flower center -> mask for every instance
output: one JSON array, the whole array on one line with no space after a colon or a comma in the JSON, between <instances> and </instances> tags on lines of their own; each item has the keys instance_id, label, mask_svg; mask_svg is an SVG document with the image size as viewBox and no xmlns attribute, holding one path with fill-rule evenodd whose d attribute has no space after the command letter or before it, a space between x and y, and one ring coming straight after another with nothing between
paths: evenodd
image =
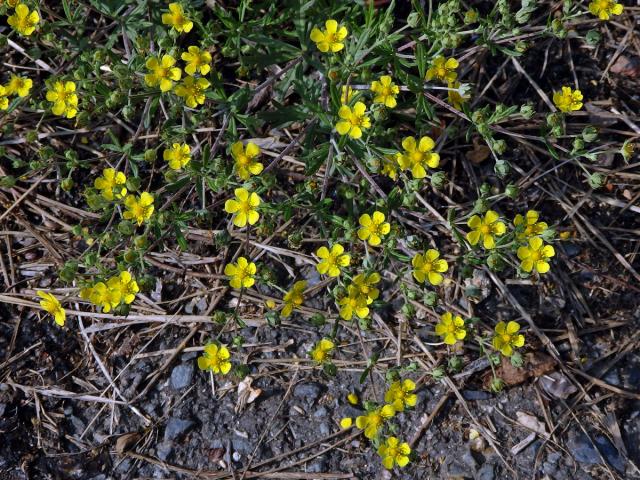
<instances>
[{"instance_id":1,"label":"flower center","mask_svg":"<svg viewBox=\"0 0 640 480\"><path fill-rule=\"evenodd\" d=\"M381 90L380 91L380 95L384 97L392 96L392 90L390 86L382 86Z\"/></svg>"},{"instance_id":2,"label":"flower center","mask_svg":"<svg viewBox=\"0 0 640 480\"><path fill-rule=\"evenodd\" d=\"M416 151L410 153L410 158L413 163L421 163L423 159L424 155L423 152L416 150Z\"/></svg>"},{"instance_id":3,"label":"flower center","mask_svg":"<svg viewBox=\"0 0 640 480\"><path fill-rule=\"evenodd\" d=\"M246 201L239 201L240 208L239 209L241 213L248 214L251 210L252 208L248 200L244 200Z\"/></svg>"},{"instance_id":4,"label":"flower center","mask_svg":"<svg viewBox=\"0 0 640 480\"><path fill-rule=\"evenodd\" d=\"M489 225L482 225L480 228L480 230L483 235L487 235L491 233L491 226Z\"/></svg>"},{"instance_id":5,"label":"flower center","mask_svg":"<svg viewBox=\"0 0 640 480\"><path fill-rule=\"evenodd\" d=\"M350 122L353 127L357 127L361 126L363 118L359 116L355 115L351 115Z\"/></svg>"}]
</instances>

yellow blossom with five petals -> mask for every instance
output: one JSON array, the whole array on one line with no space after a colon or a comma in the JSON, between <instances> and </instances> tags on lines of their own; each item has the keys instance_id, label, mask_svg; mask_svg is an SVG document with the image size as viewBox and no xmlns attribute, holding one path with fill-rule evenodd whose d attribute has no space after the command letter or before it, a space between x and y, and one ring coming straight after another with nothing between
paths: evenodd
<instances>
[{"instance_id":1,"label":"yellow blossom with five petals","mask_svg":"<svg viewBox=\"0 0 640 480\"><path fill-rule=\"evenodd\" d=\"M436 324L435 333L443 338L444 343L448 345L453 345L465 338L467 333L464 320L460 316L456 315L454 316L451 312L446 312L441 315L440 321Z\"/></svg>"},{"instance_id":2,"label":"yellow blossom with five petals","mask_svg":"<svg viewBox=\"0 0 640 480\"><path fill-rule=\"evenodd\" d=\"M248 180L253 175L257 175L261 173L264 167L257 159L261 152L260 148L252 142L248 142L245 148L240 140L231 146L231 153L235 161L236 172L239 178L243 180Z\"/></svg>"},{"instance_id":3,"label":"yellow blossom with five petals","mask_svg":"<svg viewBox=\"0 0 640 480\"><path fill-rule=\"evenodd\" d=\"M300 306L304 301L304 291L306 288L308 282L305 280L295 282L292 288L284 295L283 300L284 306L281 312L281 317L286 317L290 316L294 309Z\"/></svg>"},{"instance_id":4,"label":"yellow blossom with five petals","mask_svg":"<svg viewBox=\"0 0 640 480\"><path fill-rule=\"evenodd\" d=\"M622 4L619 3L615 0L592 0L588 7L589 11L594 15L598 16L602 20L609 20L611 15L618 15L622 14L624 8Z\"/></svg>"},{"instance_id":5,"label":"yellow blossom with five petals","mask_svg":"<svg viewBox=\"0 0 640 480\"><path fill-rule=\"evenodd\" d=\"M139 227L144 221L149 219L154 211L154 198L149 192L142 192L140 196L133 195L131 194L126 197L124 202L126 210L123 215L124 218L130 220L135 220L135 221Z\"/></svg>"},{"instance_id":6,"label":"yellow blossom with five petals","mask_svg":"<svg viewBox=\"0 0 640 480\"><path fill-rule=\"evenodd\" d=\"M367 129L371 127L371 123L369 118L366 114L366 105L361 102L356 102L353 108L347 105L342 105L338 111L338 115L341 120L336 123L335 127L337 132L341 135L347 135L354 139L358 139L362 137L362 129Z\"/></svg>"},{"instance_id":7,"label":"yellow blossom with five petals","mask_svg":"<svg viewBox=\"0 0 640 480\"><path fill-rule=\"evenodd\" d=\"M52 112L56 115L63 116L70 119L75 117L77 113L78 99L76 92L76 84L71 81L64 82L56 81L46 93L46 98L48 101L53 103L52 108Z\"/></svg>"},{"instance_id":8,"label":"yellow blossom with five petals","mask_svg":"<svg viewBox=\"0 0 640 480\"><path fill-rule=\"evenodd\" d=\"M382 464L386 469L391 470L396 465L401 468L406 466L410 461L409 456L411 453L411 448L407 442L401 442L395 437L391 436L386 439L384 443L379 446L378 453L382 459Z\"/></svg>"},{"instance_id":9,"label":"yellow blossom with five petals","mask_svg":"<svg viewBox=\"0 0 640 480\"><path fill-rule=\"evenodd\" d=\"M532 210L528 210L525 215L517 214L514 219L514 225L519 232L516 234L517 238L521 241L532 237L541 235L548 227L547 222L538 222L539 218L539 212Z\"/></svg>"},{"instance_id":10,"label":"yellow blossom with five petals","mask_svg":"<svg viewBox=\"0 0 640 480\"><path fill-rule=\"evenodd\" d=\"M450 58L446 59L444 56L440 55L433 60L430 67L427 71L426 76L426 80L430 81L434 78L444 83L454 82L457 78L457 74L456 70L459 65L458 61L454 58Z\"/></svg>"},{"instance_id":11,"label":"yellow blossom with five petals","mask_svg":"<svg viewBox=\"0 0 640 480\"><path fill-rule=\"evenodd\" d=\"M127 190L125 186L126 182L126 177L123 172L117 171L113 168L107 168L103 170L102 176L95 179L94 183L95 189L100 190L103 198L111 202L115 198L119 199L123 197L127 194Z\"/></svg>"},{"instance_id":12,"label":"yellow blossom with five petals","mask_svg":"<svg viewBox=\"0 0 640 480\"><path fill-rule=\"evenodd\" d=\"M170 55L166 54L159 58L154 56L147 59L145 65L149 72L144 76L145 82L149 87L159 86L162 93L163 92L168 92L173 88L174 82L180 80L182 73L181 69L174 66L176 62L175 58Z\"/></svg>"},{"instance_id":13,"label":"yellow blossom with five petals","mask_svg":"<svg viewBox=\"0 0 640 480\"><path fill-rule=\"evenodd\" d=\"M381 211L376 211L372 214L374 215L364 214L360 216L359 221L361 228L357 231L358 236L361 240L365 240L372 246L378 246L381 242L381 238L389 233L391 228L389 223L385 221L385 216Z\"/></svg>"},{"instance_id":14,"label":"yellow blossom with five petals","mask_svg":"<svg viewBox=\"0 0 640 480\"><path fill-rule=\"evenodd\" d=\"M43 309L54 317L55 323L62 327L65 323L66 315L65 311L62 307L60 302L55 296L50 293L41 291L36 291L37 295L41 298L40 305Z\"/></svg>"},{"instance_id":15,"label":"yellow blossom with five petals","mask_svg":"<svg viewBox=\"0 0 640 480\"><path fill-rule=\"evenodd\" d=\"M412 273L414 278L420 283L427 281L432 285L436 286L442 283L444 279L442 274L448 270L448 263L443 259L439 259L440 253L434 249L429 249L423 254L417 254L413 257L412 262L413 269Z\"/></svg>"},{"instance_id":16,"label":"yellow blossom with five petals","mask_svg":"<svg viewBox=\"0 0 640 480\"><path fill-rule=\"evenodd\" d=\"M231 356L228 348L224 345L218 345L214 343L210 343L204 346L204 353L199 357L197 361L199 369L205 371L210 371L216 374L226 375L231 369L232 365L230 361Z\"/></svg>"},{"instance_id":17,"label":"yellow blossom with five petals","mask_svg":"<svg viewBox=\"0 0 640 480\"><path fill-rule=\"evenodd\" d=\"M344 247L339 244L334 244L331 248L331 250L324 246L320 247L316 252L316 254L321 260L316 266L317 271L321 274L326 274L331 277L336 277L340 275L342 269L350 264L350 255L344 253Z\"/></svg>"},{"instance_id":18,"label":"yellow blossom with five petals","mask_svg":"<svg viewBox=\"0 0 640 480\"><path fill-rule=\"evenodd\" d=\"M478 215L474 215L468 220L467 225L473 230L466 234L466 238L472 246L476 245L481 239L485 249L491 249L495 248L495 237L503 235L506 231L506 227L504 223L499 220L499 214L492 210L488 210L483 218Z\"/></svg>"},{"instance_id":19,"label":"yellow blossom with five petals","mask_svg":"<svg viewBox=\"0 0 640 480\"><path fill-rule=\"evenodd\" d=\"M394 407L395 411L400 412L404 411L405 407L414 407L417 402L417 395L413 393L416 387L415 383L409 379L405 379L401 381L394 381L389 387L385 394L385 403L390 404Z\"/></svg>"},{"instance_id":20,"label":"yellow blossom with five petals","mask_svg":"<svg viewBox=\"0 0 640 480\"><path fill-rule=\"evenodd\" d=\"M21 35L30 36L34 31L40 20L39 14L37 10L30 11L28 6L23 3L18 3L13 14L8 17L7 22L11 27Z\"/></svg>"},{"instance_id":21,"label":"yellow blossom with five petals","mask_svg":"<svg viewBox=\"0 0 640 480\"><path fill-rule=\"evenodd\" d=\"M553 93L553 102L560 111L567 113L573 111L580 110L583 105L582 101L584 97L579 89L573 90L567 86L563 86L561 90Z\"/></svg>"},{"instance_id":22,"label":"yellow blossom with five petals","mask_svg":"<svg viewBox=\"0 0 640 480\"><path fill-rule=\"evenodd\" d=\"M505 356L509 357L513 355L514 351L514 348L522 347L525 342L525 336L519 333L520 325L514 321L510 321L507 323L500 321L495 327L495 332L492 340L492 344L495 349L499 351Z\"/></svg>"},{"instance_id":23,"label":"yellow blossom with five petals","mask_svg":"<svg viewBox=\"0 0 640 480\"><path fill-rule=\"evenodd\" d=\"M429 136L423 136L417 143L415 137L405 137L402 142L404 153L396 153L396 158L399 165L403 170L410 170L414 179L420 179L426 177L427 174L426 167L433 169L438 167L440 159L439 153L431 152L435 146L435 142Z\"/></svg>"},{"instance_id":24,"label":"yellow blossom with five petals","mask_svg":"<svg viewBox=\"0 0 640 480\"><path fill-rule=\"evenodd\" d=\"M255 284L255 276L257 269L255 263L249 261L244 257L239 257L235 263L230 263L225 266L224 273L230 277L230 286L235 289L249 288Z\"/></svg>"},{"instance_id":25,"label":"yellow blossom with five petals","mask_svg":"<svg viewBox=\"0 0 640 480\"><path fill-rule=\"evenodd\" d=\"M183 81L176 86L175 91L176 95L184 99L186 105L190 108L195 108L199 105L203 105L205 103L206 97L205 93L211 84L206 78L195 78L188 75Z\"/></svg>"},{"instance_id":26,"label":"yellow blossom with five petals","mask_svg":"<svg viewBox=\"0 0 640 480\"><path fill-rule=\"evenodd\" d=\"M170 26L177 31L186 33L190 32L193 27L193 23L185 14L183 7L178 3L169 3L169 12L162 14L162 23Z\"/></svg>"},{"instance_id":27,"label":"yellow blossom with five petals","mask_svg":"<svg viewBox=\"0 0 640 480\"><path fill-rule=\"evenodd\" d=\"M171 148L163 150L163 159L168 162L170 168L174 170L179 170L184 167L189 163L191 159L190 146L184 143L183 144L177 143L173 143Z\"/></svg>"},{"instance_id":28,"label":"yellow blossom with five petals","mask_svg":"<svg viewBox=\"0 0 640 480\"><path fill-rule=\"evenodd\" d=\"M528 245L519 247L516 254L521 261L521 266L522 270L528 273L535 271L541 274L547 273L550 268L549 261L551 257L555 256L555 251L553 246L544 244L543 240L539 237L533 237L528 240Z\"/></svg>"},{"instance_id":29,"label":"yellow blossom with five petals","mask_svg":"<svg viewBox=\"0 0 640 480\"><path fill-rule=\"evenodd\" d=\"M389 108L395 108L397 105L396 96L400 93L400 89L392 80L392 76L385 75L380 77L380 79L372 82L370 89L375 95L372 102L382 104Z\"/></svg>"},{"instance_id":30,"label":"yellow blossom with five petals","mask_svg":"<svg viewBox=\"0 0 640 480\"><path fill-rule=\"evenodd\" d=\"M5 87L8 95L16 94L20 97L25 97L29 94L31 87L32 89L33 82L31 79L19 76L12 74L9 81Z\"/></svg>"},{"instance_id":31,"label":"yellow blossom with five petals","mask_svg":"<svg viewBox=\"0 0 640 480\"><path fill-rule=\"evenodd\" d=\"M370 411L364 415L356 417L356 427L364 431L365 438L371 439L375 438L378 434L384 423L386 421L394 416L396 412L392 405L387 404L380 408Z\"/></svg>"},{"instance_id":32,"label":"yellow blossom with five petals","mask_svg":"<svg viewBox=\"0 0 640 480\"><path fill-rule=\"evenodd\" d=\"M210 53L201 49L196 46L189 46L187 52L183 52L181 55L181 59L187 63L184 69L187 74L193 76L198 72L202 75L207 75L211 69L210 65L212 58Z\"/></svg>"},{"instance_id":33,"label":"yellow blossom with five petals","mask_svg":"<svg viewBox=\"0 0 640 480\"><path fill-rule=\"evenodd\" d=\"M309 354L312 359L317 363L321 364L329 360L335 348L334 342L326 338L324 338L317 342L316 344Z\"/></svg>"},{"instance_id":34,"label":"yellow blossom with five petals","mask_svg":"<svg viewBox=\"0 0 640 480\"><path fill-rule=\"evenodd\" d=\"M325 30L321 30L315 27L311 31L310 36L311 40L316 43L317 49L324 53L329 52L335 53L343 49L344 45L343 41L348 36L348 31L346 27L340 26L336 20L330 19L325 22Z\"/></svg>"},{"instance_id":35,"label":"yellow blossom with five petals","mask_svg":"<svg viewBox=\"0 0 640 480\"><path fill-rule=\"evenodd\" d=\"M248 224L253 225L258 221L260 216L257 210L261 202L260 197L254 192L250 192L243 187L234 189L235 199L230 199L225 202L225 212L233 214L232 221L235 226L240 227L244 227Z\"/></svg>"}]
</instances>

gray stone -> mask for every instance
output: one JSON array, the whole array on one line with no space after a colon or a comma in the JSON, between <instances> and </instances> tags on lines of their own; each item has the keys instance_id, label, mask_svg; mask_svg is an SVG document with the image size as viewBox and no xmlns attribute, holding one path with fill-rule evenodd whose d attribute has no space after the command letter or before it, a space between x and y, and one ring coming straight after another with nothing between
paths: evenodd
<instances>
[{"instance_id":1,"label":"gray stone","mask_svg":"<svg viewBox=\"0 0 640 480\"><path fill-rule=\"evenodd\" d=\"M317 418L321 417L325 417L327 414L327 409L323 406L321 406L314 411L313 416Z\"/></svg>"},{"instance_id":2,"label":"gray stone","mask_svg":"<svg viewBox=\"0 0 640 480\"><path fill-rule=\"evenodd\" d=\"M452 460L447 469L449 475L455 477L467 477L474 478L477 468L477 463L470 450L469 446L465 446L462 454Z\"/></svg>"},{"instance_id":3,"label":"gray stone","mask_svg":"<svg viewBox=\"0 0 640 480\"><path fill-rule=\"evenodd\" d=\"M483 400L487 400L493 398L493 395L489 392L473 390L462 390L462 394L465 399L471 401Z\"/></svg>"},{"instance_id":4,"label":"gray stone","mask_svg":"<svg viewBox=\"0 0 640 480\"><path fill-rule=\"evenodd\" d=\"M171 417L167 423L165 430L164 436L164 440L175 440L179 437L183 435L194 426L194 422L192 420L188 420Z\"/></svg>"},{"instance_id":5,"label":"gray stone","mask_svg":"<svg viewBox=\"0 0 640 480\"><path fill-rule=\"evenodd\" d=\"M605 458L610 465L620 472L624 472L626 467L626 462L612 443L605 436L599 435L594 438L595 446L592 442L582 431L571 436L567 443L569 450L573 456L578 462L586 464L602 464L601 456Z\"/></svg>"},{"instance_id":6,"label":"gray stone","mask_svg":"<svg viewBox=\"0 0 640 480\"><path fill-rule=\"evenodd\" d=\"M311 403L316 400L320 397L322 391L322 387L318 384L313 382L307 383L301 383L295 386L293 393L294 397L298 398L303 399Z\"/></svg>"},{"instance_id":7,"label":"gray stone","mask_svg":"<svg viewBox=\"0 0 640 480\"><path fill-rule=\"evenodd\" d=\"M156 445L156 454L161 461L167 461L167 460L173 451L173 442L169 440L164 440L166 441L161 442Z\"/></svg>"},{"instance_id":8,"label":"gray stone","mask_svg":"<svg viewBox=\"0 0 640 480\"><path fill-rule=\"evenodd\" d=\"M187 363L176 366L172 371L170 381L171 385L174 389L179 390L187 387L191 385L194 371L192 363Z\"/></svg>"},{"instance_id":9,"label":"gray stone","mask_svg":"<svg viewBox=\"0 0 640 480\"><path fill-rule=\"evenodd\" d=\"M232 444L234 451L247 455L251 454L254 448L253 444L249 441L248 437L241 436L234 432L232 439Z\"/></svg>"},{"instance_id":10,"label":"gray stone","mask_svg":"<svg viewBox=\"0 0 640 480\"><path fill-rule=\"evenodd\" d=\"M490 463L485 463L478 471L475 477L475 480L494 480L495 474L494 465Z\"/></svg>"},{"instance_id":11,"label":"gray stone","mask_svg":"<svg viewBox=\"0 0 640 480\"><path fill-rule=\"evenodd\" d=\"M319 457L312 462L307 465L306 471L312 473L321 473L326 471L327 467L327 462L325 458L323 457Z\"/></svg>"}]
</instances>

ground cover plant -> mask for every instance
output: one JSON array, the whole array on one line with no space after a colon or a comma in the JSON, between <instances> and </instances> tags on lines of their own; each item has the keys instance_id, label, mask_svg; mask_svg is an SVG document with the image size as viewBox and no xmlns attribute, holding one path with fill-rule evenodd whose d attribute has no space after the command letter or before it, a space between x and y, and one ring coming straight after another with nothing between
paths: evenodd
<instances>
[{"instance_id":1,"label":"ground cover plant","mask_svg":"<svg viewBox=\"0 0 640 480\"><path fill-rule=\"evenodd\" d=\"M638 478L640 427L638 222L640 190L637 155L640 47L635 28L639 7L613 0L571 1L306 1L0 0L0 238L0 478L277 478L281 479L380 478Z\"/></svg>"}]
</instances>

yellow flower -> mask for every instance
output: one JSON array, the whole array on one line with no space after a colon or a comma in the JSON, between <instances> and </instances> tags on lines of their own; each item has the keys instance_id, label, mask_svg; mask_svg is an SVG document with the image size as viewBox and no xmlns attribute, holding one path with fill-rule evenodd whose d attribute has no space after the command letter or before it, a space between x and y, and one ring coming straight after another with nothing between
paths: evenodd
<instances>
[{"instance_id":1,"label":"yellow flower","mask_svg":"<svg viewBox=\"0 0 640 480\"><path fill-rule=\"evenodd\" d=\"M162 23L171 26L175 31L189 33L193 27L193 22L187 18L181 5L177 3L169 3L169 13L162 13Z\"/></svg>"},{"instance_id":2,"label":"yellow flower","mask_svg":"<svg viewBox=\"0 0 640 480\"><path fill-rule=\"evenodd\" d=\"M150 218L154 210L154 197L147 192L143 192L139 197L131 194L126 197L124 202L126 209L123 215L124 219L135 220L139 226L146 220Z\"/></svg>"},{"instance_id":3,"label":"yellow flower","mask_svg":"<svg viewBox=\"0 0 640 480\"><path fill-rule=\"evenodd\" d=\"M260 197L254 192L250 192L244 188L236 188L234 191L236 198L227 200L225 203L225 212L233 214L233 224L238 227L243 227L247 225L254 225L259 219L259 213L255 210L261 203Z\"/></svg>"},{"instance_id":4,"label":"yellow flower","mask_svg":"<svg viewBox=\"0 0 640 480\"><path fill-rule=\"evenodd\" d=\"M145 65L150 73L146 74L144 78L146 84L150 87L154 87L159 85L161 92L165 92L169 91L173 88L174 82L180 80L182 73L181 69L173 66L177 61L170 55L166 54L160 59L154 56L147 59Z\"/></svg>"},{"instance_id":5,"label":"yellow flower","mask_svg":"<svg viewBox=\"0 0 640 480\"><path fill-rule=\"evenodd\" d=\"M230 286L235 289L249 288L255 284L255 276L257 269L255 263L249 261L244 257L239 257L236 263L232 263L225 265L224 274L230 277Z\"/></svg>"},{"instance_id":6,"label":"yellow flower","mask_svg":"<svg viewBox=\"0 0 640 480\"><path fill-rule=\"evenodd\" d=\"M7 97L9 94L7 90L4 86L0 85L0 110L4 111L8 109L9 105L9 101Z\"/></svg>"},{"instance_id":7,"label":"yellow flower","mask_svg":"<svg viewBox=\"0 0 640 480\"><path fill-rule=\"evenodd\" d=\"M398 163L396 159L396 155L392 154L388 154L390 155L385 155L384 159L380 160L381 164L380 173L387 176L393 180L396 180L398 168L397 170Z\"/></svg>"},{"instance_id":8,"label":"yellow flower","mask_svg":"<svg viewBox=\"0 0 640 480\"><path fill-rule=\"evenodd\" d=\"M362 295L357 286L351 284L347 289L347 294L338 301L340 308L340 317L348 321L352 320L354 314L361 318L365 318L369 315L368 301L366 296Z\"/></svg>"},{"instance_id":9,"label":"yellow flower","mask_svg":"<svg viewBox=\"0 0 640 480\"><path fill-rule=\"evenodd\" d=\"M291 315L292 311L303 303L304 299L304 291L307 285L306 279L301 281L295 282L291 290L286 293L283 298L284 306L281 312L282 317L287 317Z\"/></svg>"},{"instance_id":10,"label":"yellow flower","mask_svg":"<svg viewBox=\"0 0 640 480\"><path fill-rule=\"evenodd\" d=\"M608 20L610 17L610 15L620 15L623 11L623 5L618 3L616 0L593 0L589 5L589 11L593 14L597 16L602 20Z\"/></svg>"},{"instance_id":11,"label":"yellow flower","mask_svg":"<svg viewBox=\"0 0 640 480\"><path fill-rule=\"evenodd\" d=\"M570 112L582 109L583 103L582 104L583 96L580 90L573 90L569 87L563 86L561 91L554 92L553 97L553 102L560 111L565 112Z\"/></svg>"},{"instance_id":12,"label":"yellow flower","mask_svg":"<svg viewBox=\"0 0 640 480\"><path fill-rule=\"evenodd\" d=\"M341 135L348 135L354 139L358 139L362 137L362 129L367 129L371 127L371 123L369 118L366 114L366 107L364 103L360 102L356 102L352 109L347 105L342 105L337 113L341 119L335 126L337 132Z\"/></svg>"},{"instance_id":13,"label":"yellow flower","mask_svg":"<svg viewBox=\"0 0 640 480\"><path fill-rule=\"evenodd\" d=\"M350 428L352 426L353 422L352 418L348 417L347 417L340 419L340 424L341 428L346 429Z\"/></svg>"},{"instance_id":14,"label":"yellow flower","mask_svg":"<svg viewBox=\"0 0 640 480\"><path fill-rule=\"evenodd\" d=\"M474 215L468 220L467 225L473 230L465 235L471 245L476 245L482 238L484 249L491 249L495 248L495 237L503 235L506 231L506 227L504 223L498 220L500 216L494 211L488 210L483 218L477 215Z\"/></svg>"},{"instance_id":15,"label":"yellow flower","mask_svg":"<svg viewBox=\"0 0 640 480\"><path fill-rule=\"evenodd\" d=\"M349 86L343 85L341 88L341 104L348 104L350 103L352 99L354 99L357 94L358 96L358 91L357 91L353 89Z\"/></svg>"},{"instance_id":16,"label":"yellow flower","mask_svg":"<svg viewBox=\"0 0 640 480\"><path fill-rule=\"evenodd\" d=\"M541 235L548 227L547 223L543 222L538 222L539 216L539 212L532 210L528 210L523 218L522 214L517 214L514 219L514 224L518 230L517 237L520 241L536 236Z\"/></svg>"},{"instance_id":17,"label":"yellow flower","mask_svg":"<svg viewBox=\"0 0 640 480\"><path fill-rule=\"evenodd\" d=\"M458 89L459 89L461 85L458 81L448 83L448 99L450 104L457 110L461 110L463 104L467 102L471 98L467 95L462 95ZM454 88L456 90L450 90Z\"/></svg>"},{"instance_id":18,"label":"yellow flower","mask_svg":"<svg viewBox=\"0 0 640 480\"><path fill-rule=\"evenodd\" d=\"M351 284L357 289L358 293L366 298L366 303L370 304L379 297L379 290L373 286L381 280L380 274L376 272L367 275L363 274L359 274L354 277Z\"/></svg>"},{"instance_id":19,"label":"yellow flower","mask_svg":"<svg viewBox=\"0 0 640 480\"><path fill-rule=\"evenodd\" d=\"M338 52L344 48L343 40L347 37L348 31L346 27L340 26L336 20L330 19L325 22L325 30L323 31L315 27L311 31L310 36L311 40L316 43L317 48L322 52Z\"/></svg>"},{"instance_id":20,"label":"yellow flower","mask_svg":"<svg viewBox=\"0 0 640 480\"><path fill-rule=\"evenodd\" d=\"M364 214L360 216L359 221L361 227L358 231L358 237L362 240L368 241L369 245L374 246L380 245L382 236L387 235L390 231L390 224L385 221L385 215L379 211L375 211L371 217L369 214Z\"/></svg>"},{"instance_id":21,"label":"yellow flower","mask_svg":"<svg viewBox=\"0 0 640 480\"><path fill-rule=\"evenodd\" d=\"M404 379L406 380L393 382L385 394L385 402L392 405L397 412L401 412L404 411L405 407L415 407L417 400L417 394L412 393L416 387L415 383L409 379Z\"/></svg>"},{"instance_id":22,"label":"yellow flower","mask_svg":"<svg viewBox=\"0 0 640 480\"><path fill-rule=\"evenodd\" d=\"M406 466L410 461L409 456L412 451L407 442L400 443L396 437L391 436L386 439L384 444L380 445L378 449L378 453L382 459L382 464L386 469L391 470L396 465L401 468Z\"/></svg>"},{"instance_id":23,"label":"yellow flower","mask_svg":"<svg viewBox=\"0 0 640 480\"><path fill-rule=\"evenodd\" d=\"M633 156L635 149L636 145L628 140L626 140L623 144L621 148L620 152L623 157L625 161L629 161L629 159Z\"/></svg>"},{"instance_id":24,"label":"yellow flower","mask_svg":"<svg viewBox=\"0 0 640 480\"><path fill-rule=\"evenodd\" d=\"M205 102L205 93L210 84L210 82L204 78L195 79L194 77L188 76L176 87L175 91L176 95L184 99L186 105L190 108L195 108L199 105L203 105Z\"/></svg>"},{"instance_id":25,"label":"yellow flower","mask_svg":"<svg viewBox=\"0 0 640 480\"><path fill-rule=\"evenodd\" d=\"M544 245L543 240L539 237L534 237L529 239L528 246L523 246L518 248L517 253L518 258L521 260L521 266L522 270L528 273L532 272L534 270L541 274L548 272L550 268L549 259L555 255L555 249L550 245Z\"/></svg>"},{"instance_id":26,"label":"yellow flower","mask_svg":"<svg viewBox=\"0 0 640 480\"><path fill-rule=\"evenodd\" d=\"M464 321L461 317L457 315L455 317L449 312L445 312L441 317L440 321L435 328L435 333L443 338L444 343L448 345L453 345L460 340L464 340L467 334Z\"/></svg>"},{"instance_id":27,"label":"yellow flower","mask_svg":"<svg viewBox=\"0 0 640 480\"><path fill-rule=\"evenodd\" d=\"M95 179L94 184L95 188L101 191L101 194L104 199L111 201L115 198L119 199L127 194L127 190L124 186L126 183L126 177L124 173L111 168L107 168L103 170L102 176Z\"/></svg>"},{"instance_id":28,"label":"yellow flower","mask_svg":"<svg viewBox=\"0 0 640 480\"><path fill-rule=\"evenodd\" d=\"M181 59L187 63L184 69L187 74L193 76L198 72L203 75L207 75L211 71L210 63L212 58L210 53L202 50L196 46L189 46L187 52L183 52L181 55Z\"/></svg>"},{"instance_id":29,"label":"yellow flower","mask_svg":"<svg viewBox=\"0 0 640 480\"><path fill-rule=\"evenodd\" d=\"M396 154L396 158L399 165L403 170L411 170L413 179L420 179L426 177L426 166L433 169L438 167L440 158L438 153L431 152L435 146L435 142L429 136L423 136L417 144L415 137L405 137L401 143L405 153L400 153Z\"/></svg>"},{"instance_id":30,"label":"yellow flower","mask_svg":"<svg viewBox=\"0 0 640 480\"><path fill-rule=\"evenodd\" d=\"M122 271L119 275L111 278L107 283L110 288L119 289L122 301L126 304L131 304L135 299L136 295L139 291L139 287L136 281L128 271Z\"/></svg>"},{"instance_id":31,"label":"yellow flower","mask_svg":"<svg viewBox=\"0 0 640 480\"><path fill-rule=\"evenodd\" d=\"M344 253L344 247L338 243L332 246L331 250L324 246L320 247L315 254L322 260L316 265L317 271L321 274L326 274L331 277L335 277L339 276L341 272L341 268L348 266L350 263L350 255Z\"/></svg>"},{"instance_id":32,"label":"yellow flower","mask_svg":"<svg viewBox=\"0 0 640 480\"><path fill-rule=\"evenodd\" d=\"M420 283L427 281L432 285L436 286L442 283L444 278L442 274L448 270L448 263L443 259L438 258L440 255L438 251L434 249L429 249L423 254L416 254L412 260L413 271L412 273L414 278Z\"/></svg>"},{"instance_id":33,"label":"yellow flower","mask_svg":"<svg viewBox=\"0 0 640 480\"><path fill-rule=\"evenodd\" d=\"M8 17L7 22L12 28L22 35L28 36L32 34L40 20L40 16L36 10L30 12L29 7L23 3L19 3L15 8L14 14Z\"/></svg>"},{"instance_id":34,"label":"yellow flower","mask_svg":"<svg viewBox=\"0 0 640 480\"><path fill-rule=\"evenodd\" d=\"M8 83L5 87L8 95L16 94L20 97L26 97L29 93L32 87L33 83L31 79L22 77L12 74Z\"/></svg>"},{"instance_id":35,"label":"yellow flower","mask_svg":"<svg viewBox=\"0 0 640 480\"><path fill-rule=\"evenodd\" d=\"M352 405L356 405L359 403L359 399L357 394L353 392L352 392L348 394L347 397L348 402Z\"/></svg>"},{"instance_id":36,"label":"yellow flower","mask_svg":"<svg viewBox=\"0 0 640 480\"><path fill-rule=\"evenodd\" d=\"M524 335L518 333L520 329L520 325L514 321L509 321L508 324L504 322L499 322L495 327L495 333L492 341L493 347L504 355L508 357L512 356L515 347L521 347L525 344L525 339Z\"/></svg>"},{"instance_id":37,"label":"yellow flower","mask_svg":"<svg viewBox=\"0 0 640 480\"><path fill-rule=\"evenodd\" d=\"M460 65L456 59L452 58L445 59L445 56L436 56L426 74L426 80L430 81L434 78L444 83L454 82L457 78L456 68Z\"/></svg>"},{"instance_id":38,"label":"yellow flower","mask_svg":"<svg viewBox=\"0 0 640 480\"><path fill-rule=\"evenodd\" d=\"M257 175L261 173L264 165L255 159L260 155L261 150L257 145L252 142L247 143L245 148L240 140L231 146L231 152L235 162L236 172L239 178L243 180L248 180L251 175Z\"/></svg>"},{"instance_id":39,"label":"yellow flower","mask_svg":"<svg viewBox=\"0 0 640 480\"><path fill-rule=\"evenodd\" d=\"M118 281L113 281L108 283L100 282L96 283L90 290L90 301L94 304L101 307L103 312L107 313L120 304L122 297L122 291Z\"/></svg>"},{"instance_id":40,"label":"yellow flower","mask_svg":"<svg viewBox=\"0 0 640 480\"><path fill-rule=\"evenodd\" d=\"M56 115L63 116L70 119L75 117L77 113L78 99L76 92L76 84L71 81L64 82L56 81L50 89L46 93L46 98L48 101L53 103L52 112Z\"/></svg>"},{"instance_id":41,"label":"yellow flower","mask_svg":"<svg viewBox=\"0 0 640 480\"><path fill-rule=\"evenodd\" d=\"M316 362L320 364L323 363L329 359L335 347L335 345L330 339L324 338L318 342L311 351L310 354L311 358Z\"/></svg>"},{"instance_id":42,"label":"yellow flower","mask_svg":"<svg viewBox=\"0 0 640 480\"><path fill-rule=\"evenodd\" d=\"M399 94L400 90L398 86L392 82L392 78L386 75L380 77L379 81L373 81L370 88L375 95L373 101L375 103L384 104L387 108L392 108L396 107L397 103L395 96Z\"/></svg>"},{"instance_id":43,"label":"yellow flower","mask_svg":"<svg viewBox=\"0 0 640 480\"><path fill-rule=\"evenodd\" d=\"M168 162L170 168L174 170L179 170L187 165L191 161L190 147L186 144L173 143L171 149L165 149L163 153L163 159Z\"/></svg>"},{"instance_id":44,"label":"yellow flower","mask_svg":"<svg viewBox=\"0 0 640 480\"><path fill-rule=\"evenodd\" d=\"M55 296L50 293L41 291L36 291L37 295L41 298L40 305L43 309L54 317L55 323L62 327L65 324L66 314L59 301Z\"/></svg>"},{"instance_id":45,"label":"yellow flower","mask_svg":"<svg viewBox=\"0 0 640 480\"><path fill-rule=\"evenodd\" d=\"M232 365L230 361L230 353L228 349L225 345L218 345L210 343L205 346L203 355L199 357L197 362L200 369L204 371L211 371L215 374L221 374L226 375L231 369Z\"/></svg>"},{"instance_id":46,"label":"yellow flower","mask_svg":"<svg viewBox=\"0 0 640 480\"><path fill-rule=\"evenodd\" d=\"M373 410L362 416L358 416L356 419L356 427L364 431L365 438L372 439L376 437L384 422L394 416L396 412L393 406L388 404L380 408Z\"/></svg>"}]
</instances>

